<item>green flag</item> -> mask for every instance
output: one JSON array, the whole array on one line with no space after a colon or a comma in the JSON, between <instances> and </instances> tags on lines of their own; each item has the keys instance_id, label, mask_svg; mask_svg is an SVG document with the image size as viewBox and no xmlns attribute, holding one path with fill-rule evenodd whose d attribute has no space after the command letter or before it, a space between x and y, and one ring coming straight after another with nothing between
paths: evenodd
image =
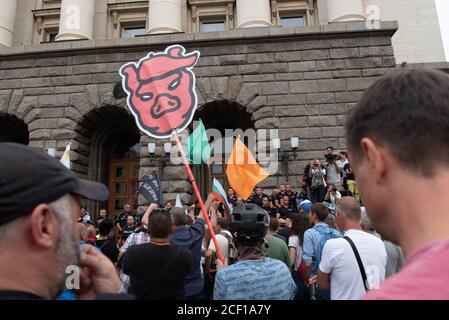
<instances>
[{"instance_id":1,"label":"green flag","mask_svg":"<svg viewBox=\"0 0 449 320\"><path fill-rule=\"evenodd\" d=\"M200 119L196 128L193 132L189 137L188 144L188 159L191 164L201 164L202 162L206 163L209 159L211 155L211 151L205 128L201 120Z\"/></svg>"}]
</instances>

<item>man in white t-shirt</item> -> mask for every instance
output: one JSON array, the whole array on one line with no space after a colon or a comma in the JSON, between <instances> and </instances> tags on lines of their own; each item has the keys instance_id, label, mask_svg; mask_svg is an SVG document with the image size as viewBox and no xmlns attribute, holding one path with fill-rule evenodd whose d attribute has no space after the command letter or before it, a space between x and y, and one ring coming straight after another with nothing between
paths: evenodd
<instances>
[{"instance_id":1,"label":"man in white t-shirt","mask_svg":"<svg viewBox=\"0 0 449 320\"><path fill-rule=\"evenodd\" d=\"M330 289L331 293L331 300L356 300L361 298L365 295L366 291L362 278L361 271L357 262L355 254L349 242L344 238L333 239L328 240L324 246L321 261L319 267L318 275L310 280L311 282L316 283L319 288ZM339 229L345 231L345 237L350 238L354 244L360 256L367 278L366 284L368 289L373 289L378 288L380 284L385 278L385 271L387 260L387 254L383 242L378 238L361 230L361 209L359 204L353 197L343 197L337 201L336 212L336 222Z\"/></svg>"},{"instance_id":2,"label":"man in white t-shirt","mask_svg":"<svg viewBox=\"0 0 449 320\"><path fill-rule=\"evenodd\" d=\"M214 229L216 235L216 239L220 248L224 258L229 259L230 243L232 240L232 236L228 230L228 224L227 220L223 218L219 218L217 221L217 225ZM215 242L211 239L206 256L207 257L212 256L212 254L216 252Z\"/></svg>"}]
</instances>

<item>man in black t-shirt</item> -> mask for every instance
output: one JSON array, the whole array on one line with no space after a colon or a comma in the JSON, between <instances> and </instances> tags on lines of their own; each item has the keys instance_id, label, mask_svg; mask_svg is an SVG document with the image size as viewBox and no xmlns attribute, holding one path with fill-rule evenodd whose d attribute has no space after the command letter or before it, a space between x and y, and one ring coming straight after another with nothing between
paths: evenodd
<instances>
[{"instance_id":1,"label":"man in black t-shirt","mask_svg":"<svg viewBox=\"0 0 449 320\"><path fill-rule=\"evenodd\" d=\"M262 199L262 205L261 207L272 217L276 218L276 214L278 210L275 208L270 206L270 201L268 196L263 196Z\"/></svg>"},{"instance_id":2,"label":"man in black t-shirt","mask_svg":"<svg viewBox=\"0 0 449 320\"><path fill-rule=\"evenodd\" d=\"M280 205L278 200L278 196L280 191L279 189L274 189L272 192L271 196L269 196L269 199L272 205L276 208L278 208Z\"/></svg>"},{"instance_id":3,"label":"man in black t-shirt","mask_svg":"<svg viewBox=\"0 0 449 320\"><path fill-rule=\"evenodd\" d=\"M99 239L96 240L96 244L103 254L109 258L113 263L117 263L117 259L119 254L119 251L112 235L111 236L111 231L113 227L113 223L109 220L105 220L98 225L99 233Z\"/></svg>"},{"instance_id":4,"label":"man in black t-shirt","mask_svg":"<svg viewBox=\"0 0 449 320\"><path fill-rule=\"evenodd\" d=\"M281 219L285 219L291 215L292 213L296 213L297 211L297 207L295 206L291 206L289 203L289 196L285 195L282 199L282 204L280 208L279 209L279 218Z\"/></svg>"},{"instance_id":5,"label":"man in black t-shirt","mask_svg":"<svg viewBox=\"0 0 449 320\"><path fill-rule=\"evenodd\" d=\"M249 203L253 203L259 205L257 206L262 206L262 198L267 195L263 193L263 189L259 186L257 186L254 190L254 195L251 196L248 200Z\"/></svg>"},{"instance_id":6,"label":"man in black t-shirt","mask_svg":"<svg viewBox=\"0 0 449 320\"><path fill-rule=\"evenodd\" d=\"M288 183L285 185L286 191L284 195L285 197L285 195L289 197L289 206L291 206L297 208L297 205L298 193L292 189L292 187L290 183Z\"/></svg>"},{"instance_id":7,"label":"man in black t-shirt","mask_svg":"<svg viewBox=\"0 0 449 320\"><path fill-rule=\"evenodd\" d=\"M122 242L125 242L128 237L135 231L136 227L134 216L130 215L127 218L127 223L126 227L122 230L121 237Z\"/></svg>"},{"instance_id":8,"label":"man in black t-shirt","mask_svg":"<svg viewBox=\"0 0 449 320\"><path fill-rule=\"evenodd\" d=\"M154 300L181 300L185 299L185 287L184 283L188 275L192 272L193 264L193 260L192 255L188 249L180 247L176 247L170 244L171 219L169 213L165 211L157 211L150 214L148 222L148 230L151 239L151 243L130 247L125 254L123 262L123 271L130 276L130 292L139 299Z\"/></svg>"},{"instance_id":9,"label":"man in black t-shirt","mask_svg":"<svg viewBox=\"0 0 449 320\"><path fill-rule=\"evenodd\" d=\"M127 217L130 215L134 216L134 214L132 211L132 207L130 204L126 204L123 211L118 215L115 221L115 225L117 228L120 234L121 234L124 228L126 227L127 223Z\"/></svg>"},{"instance_id":10,"label":"man in black t-shirt","mask_svg":"<svg viewBox=\"0 0 449 320\"><path fill-rule=\"evenodd\" d=\"M279 207L282 206L282 199L285 194L286 194L285 191L285 184L280 184L279 191L277 194L277 198Z\"/></svg>"}]
</instances>

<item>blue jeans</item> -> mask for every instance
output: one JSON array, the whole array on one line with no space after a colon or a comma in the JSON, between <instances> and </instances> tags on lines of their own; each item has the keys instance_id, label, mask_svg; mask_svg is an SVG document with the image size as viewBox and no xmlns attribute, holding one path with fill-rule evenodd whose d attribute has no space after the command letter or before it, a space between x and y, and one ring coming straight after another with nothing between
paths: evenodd
<instances>
[{"instance_id":1,"label":"blue jeans","mask_svg":"<svg viewBox=\"0 0 449 320\"><path fill-rule=\"evenodd\" d=\"M290 274L292 274L292 277L297 287L296 296L295 294L294 300L310 300L309 290L305 285L303 281L299 276L297 271L294 271Z\"/></svg>"},{"instance_id":2,"label":"blue jeans","mask_svg":"<svg viewBox=\"0 0 449 320\"><path fill-rule=\"evenodd\" d=\"M330 300L330 291L319 288L316 288L315 292L315 296L316 300Z\"/></svg>"},{"instance_id":3,"label":"blue jeans","mask_svg":"<svg viewBox=\"0 0 449 320\"><path fill-rule=\"evenodd\" d=\"M320 185L320 186L312 188L312 203L320 203L324 201L325 189L324 185Z\"/></svg>"}]
</instances>

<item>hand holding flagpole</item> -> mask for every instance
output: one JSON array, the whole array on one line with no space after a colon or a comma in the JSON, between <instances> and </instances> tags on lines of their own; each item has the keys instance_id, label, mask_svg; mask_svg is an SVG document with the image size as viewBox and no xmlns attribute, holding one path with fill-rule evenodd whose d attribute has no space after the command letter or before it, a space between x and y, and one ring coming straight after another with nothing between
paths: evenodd
<instances>
[{"instance_id":1,"label":"hand holding flagpole","mask_svg":"<svg viewBox=\"0 0 449 320\"><path fill-rule=\"evenodd\" d=\"M208 228L215 246L218 258L224 263L224 259L214 231L204 204L201 197L198 187L195 180L188 161L185 155L184 149L181 143L177 134L175 133L173 136L179 149L180 153L190 181L194 190L196 197L198 201Z\"/></svg>"}]
</instances>

